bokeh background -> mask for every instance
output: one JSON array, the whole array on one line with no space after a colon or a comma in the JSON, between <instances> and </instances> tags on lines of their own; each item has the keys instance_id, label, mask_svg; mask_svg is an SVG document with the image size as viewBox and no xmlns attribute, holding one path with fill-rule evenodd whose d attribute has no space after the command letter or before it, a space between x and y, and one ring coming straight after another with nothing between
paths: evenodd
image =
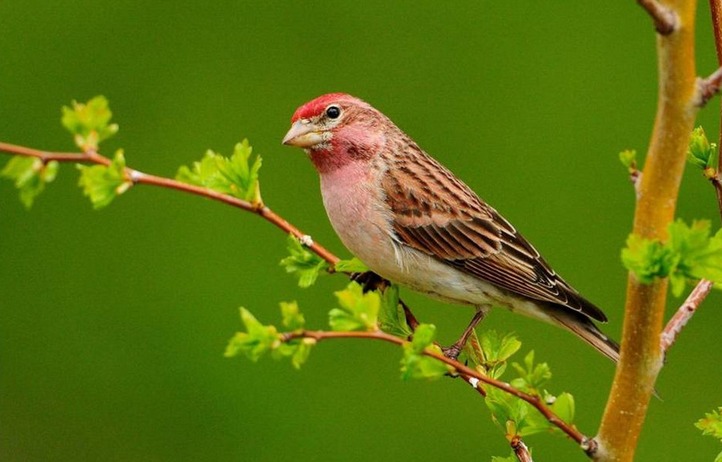
<instances>
[{"instance_id":1,"label":"bokeh background","mask_svg":"<svg viewBox=\"0 0 722 462\"><path fill-rule=\"evenodd\" d=\"M383 111L521 229L564 277L609 314L608 334L619 337L626 276L618 256L631 224L634 194L616 154L627 147L645 152L656 106L655 36L649 18L632 2L393 2L191 2L3 0L0 4L0 140L44 149L73 150L71 138L59 125L60 106L104 93L109 99L121 132L102 147L107 154L123 146L130 167L172 177L178 166L197 160L208 147L227 153L245 136L264 157L261 185L264 199L271 207L341 256L347 255L326 221L315 173L301 151L280 146L294 108L323 92L344 91L363 97ZM7 461L390 460L490 459L491 455L508 455L508 446L481 399L459 380L401 382L398 371L399 351L387 345L356 341L319 345L302 371L267 357L258 363L221 356L227 341L240 326L237 307L247 306L264 322L278 322L279 300L298 300L311 326L323 327L336 290L347 284L341 277L324 277L315 287L302 291L277 263L285 255L285 236L257 217L212 202L166 190L138 186L102 211L94 211L76 186L77 171L65 164L58 178L27 213L8 180L0 183L0 459ZM639 460L711 460L720 448L715 440L701 436L692 423L722 402L719 336L721 295L715 291L670 352L640 444ZM498 310L486 320L483 327L514 332L553 369L552 391L571 391L577 399L578 427L589 435L595 433L613 373L611 363L563 331ZM421 319L437 324L442 341L451 342L469 319L472 311L403 292ZM678 213L686 219L708 217L719 227L713 192L696 171L687 170ZM540 460L584 460L578 449L564 438L541 435L526 440ZM700 5L697 54L700 75L716 68L707 5ZM712 138L717 138L718 105L715 100L699 117Z\"/></svg>"}]
</instances>

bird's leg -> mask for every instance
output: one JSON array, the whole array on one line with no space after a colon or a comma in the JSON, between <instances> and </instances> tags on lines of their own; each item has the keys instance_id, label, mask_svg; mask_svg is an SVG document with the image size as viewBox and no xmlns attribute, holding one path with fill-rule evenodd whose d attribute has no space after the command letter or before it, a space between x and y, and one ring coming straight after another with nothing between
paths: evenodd
<instances>
[{"instance_id":1,"label":"bird's leg","mask_svg":"<svg viewBox=\"0 0 722 462\"><path fill-rule=\"evenodd\" d=\"M477 311L467 327L464 331L459 339L452 345L446 348L442 348L443 354L448 358L456 360L464 347L469 337L475 328L485 315L485 310L477 308Z\"/></svg>"}]
</instances>

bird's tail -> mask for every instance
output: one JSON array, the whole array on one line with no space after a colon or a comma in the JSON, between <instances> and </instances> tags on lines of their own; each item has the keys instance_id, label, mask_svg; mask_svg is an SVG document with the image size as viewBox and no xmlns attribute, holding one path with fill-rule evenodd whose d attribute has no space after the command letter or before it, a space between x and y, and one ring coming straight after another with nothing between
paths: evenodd
<instances>
[{"instance_id":1,"label":"bird's tail","mask_svg":"<svg viewBox=\"0 0 722 462\"><path fill-rule=\"evenodd\" d=\"M576 315L571 313L555 313L553 316L561 325L589 344L616 363L619 361L619 344L604 334L590 319L585 316L580 314Z\"/></svg>"}]
</instances>

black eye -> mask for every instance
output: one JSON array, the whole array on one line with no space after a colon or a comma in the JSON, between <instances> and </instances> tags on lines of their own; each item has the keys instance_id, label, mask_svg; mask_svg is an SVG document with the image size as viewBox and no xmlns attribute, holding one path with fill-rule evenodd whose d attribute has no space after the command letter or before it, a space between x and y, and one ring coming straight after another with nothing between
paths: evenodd
<instances>
[{"instance_id":1,"label":"black eye","mask_svg":"<svg viewBox=\"0 0 722 462\"><path fill-rule=\"evenodd\" d=\"M326 116L331 119L335 119L339 117L341 113L341 109L337 106L334 105L330 106L326 109Z\"/></svg>"}]
</instances>

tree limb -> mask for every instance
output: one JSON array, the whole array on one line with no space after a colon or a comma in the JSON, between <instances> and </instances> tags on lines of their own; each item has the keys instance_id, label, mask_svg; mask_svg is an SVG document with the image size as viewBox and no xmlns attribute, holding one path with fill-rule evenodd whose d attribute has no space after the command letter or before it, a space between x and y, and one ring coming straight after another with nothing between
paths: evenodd
<instances>
[{"instance_id":1,"label":"tree limb","mask_svg":"<svg viewBox=\"0 0 722 462\"><path fill-rule=\"evenodd\" d=\"M698 110L694 103L697 89L694 55L694 34L695 0L667 0L662 7L673 12L676 22L673 34L657 36L659 87L658 104L654 127L639 186L639 196L636 205L633 232L641 238L667 240L667 225L673 220L680 185L685 164L689 138ZM650 284L643 284L631 273L628 279L620 359L597 439L600 447L595 459L607 461L632 461L657 376L662 366L662 353L660 347L660 334L663 326L668 280L661 279ZM640 2L657 21L668 16L659 14L658 2Z\"/></svg>"}]
</instances>

